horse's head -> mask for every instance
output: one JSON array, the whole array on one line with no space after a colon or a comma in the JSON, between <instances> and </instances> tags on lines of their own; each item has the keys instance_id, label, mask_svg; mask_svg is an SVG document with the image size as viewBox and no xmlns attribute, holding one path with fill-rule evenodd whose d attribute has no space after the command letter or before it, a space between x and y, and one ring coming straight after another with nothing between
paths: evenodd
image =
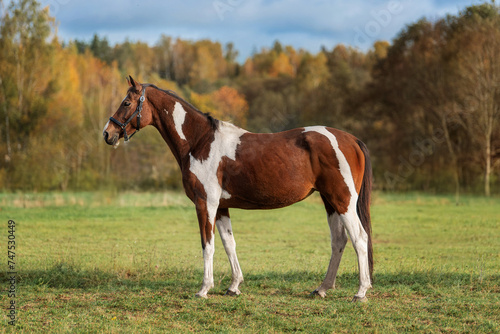
<instances>
[{"instance_id":1,"label":"horse's head","mask_svg":"<svg viewBox=\"0 0 500 334\"><path fill-rule=\"evenodd\" d=\"M124 138L126 142L138 131L142 128L152 123L152 110L147 101L147 96L145 96L146 87L144 87L130 76L127 80L130 86L125 97L116 111L106 124L103 131L104 140L110 145L117 146L120 138Z\"/></svg>"}]
</instances>

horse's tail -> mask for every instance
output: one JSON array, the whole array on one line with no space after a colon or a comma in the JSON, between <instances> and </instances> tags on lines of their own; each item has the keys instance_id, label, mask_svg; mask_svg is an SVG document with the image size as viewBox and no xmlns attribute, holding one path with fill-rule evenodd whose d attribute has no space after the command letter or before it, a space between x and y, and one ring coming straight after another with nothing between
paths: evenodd
<instances>
[{"instance_id":1,"label":"horse's tail","mask_svg":"<svg viewBox=\"0 0 500 334\"><path fill-rule=\"evenodd\" d=\"M373 270L374 264L373 257L372 238L371 225L370 208L372 185L372 169L370 157L369 152L365 144L359 140L357 142L364 155L365 159L365 163L364 174L360 191L357 204L357 213L361 221L363 227L368 236L368 257L370 276L372 283L373 281Z\"/></svg>"}]
</instances>

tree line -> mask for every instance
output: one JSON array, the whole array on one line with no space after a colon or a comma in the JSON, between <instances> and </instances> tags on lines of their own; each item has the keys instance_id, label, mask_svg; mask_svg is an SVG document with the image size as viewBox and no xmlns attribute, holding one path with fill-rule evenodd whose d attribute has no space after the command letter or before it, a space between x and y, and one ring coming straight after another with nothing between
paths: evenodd
<instances>
[{"instance_id":1,"label":"tree line","mask_svg":"<svg viewBox=\"0 0 500 334\"><path fill-rule=\"evenodd\" d=\"M158 189L181 187L178 166L155 129L147 129L129 143L113 150L103 143L101 131L107 119L117 108L127 89L125 75L131 74L142 82L153 83L160 87L173 90L203 111L256 132L274 132L302 126L321 124L345 130L362 139L370 148L373 162L376 188L386 190L415 190L459 193L463 191L489 194L500 191L500 8L491 2L465 8L457 14L433 21L422 19L405 27L392 42L378 41L366 52L344 45L326 46L316 54L276 42L271 46L256 52L243 63L237 62L238 52L232 43L224 45L208 40L190 41L163 35L155 45L127 41L112 46L106 38L96 35L89 41L75 40L61 43L55 31L55 19L34 0L11 1L1 18L0 40L0 186L5 191L87 190L102 189Z\"/></svg>"}]
</instances>

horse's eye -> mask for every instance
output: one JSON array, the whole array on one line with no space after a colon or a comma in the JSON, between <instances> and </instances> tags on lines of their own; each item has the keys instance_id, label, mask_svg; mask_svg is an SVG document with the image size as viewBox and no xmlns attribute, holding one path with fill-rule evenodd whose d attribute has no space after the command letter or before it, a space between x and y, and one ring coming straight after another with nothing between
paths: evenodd
<instances>
[{"instance_id":1,"label":"horse's eye","mask_svg":"<svg viewBox=\"0 0 500 334\"><path fill-rule=\"evenodd\" d=\"M124 106L128 107L129 106L132 104L129 102L124 102Z\"/></svg>"}]
</instances>

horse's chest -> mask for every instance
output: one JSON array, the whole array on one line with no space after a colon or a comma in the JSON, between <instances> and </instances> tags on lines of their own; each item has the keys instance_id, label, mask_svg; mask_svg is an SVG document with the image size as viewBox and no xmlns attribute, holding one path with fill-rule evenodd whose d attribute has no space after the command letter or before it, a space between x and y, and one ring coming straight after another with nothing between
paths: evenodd
<instances>
[{"instance_id":1,"label":"horse's chest","mask_svg":"<svg viewBox=\"0 0 500 334\"><path fill-rule=\"evenodd\" d=\"M225 191L221 183L222 179L220 171L221 166L228 160L235 160L237 148L240 143L240 137L247 131L228 124L223 124L215 133L212 142L204 144L209 147L208 152L208 156L204 159L197 158L190 154L189 159L188 169L189 174L193 175L196 180L195 184L202 187L206 195L208 200L218 201L222 197L230 196Z\"/></svg>"}]
</instances>

